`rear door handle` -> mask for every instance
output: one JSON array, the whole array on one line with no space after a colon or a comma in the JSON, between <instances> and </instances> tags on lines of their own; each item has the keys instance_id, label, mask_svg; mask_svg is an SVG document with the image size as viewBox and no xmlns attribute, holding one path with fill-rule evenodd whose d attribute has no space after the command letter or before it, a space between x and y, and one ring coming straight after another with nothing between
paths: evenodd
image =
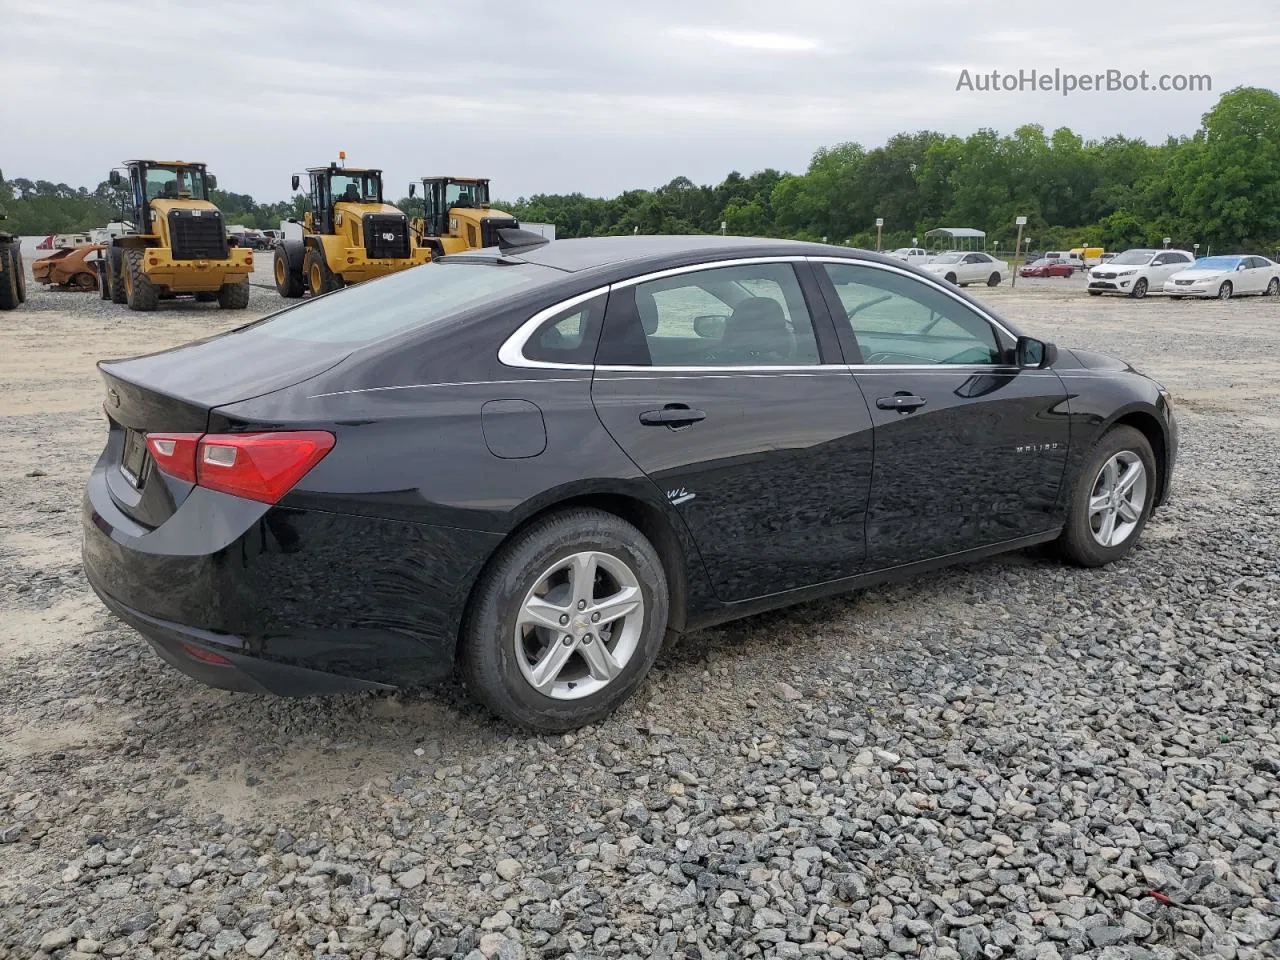
<instances>
[{"instance_id":1,"label":"rear door handle","mask_svg":"<svg viewBox=\"0 0 1280 960\"><path fill-rule=\"evenodd\" d=\"M876 400L877 408L884 410L896 410L900 412L910 412L923 406L928 402L925 398L909 394L897 394L890 397L883 397Z\"/></svg>"},{"instance_id":2,"label":"rear door handle","mask_svg":"<svg viewBox=\"0 0 1280 960\"><path fill-rule=\"evenodd\" d=\"M706 419L706 412L691 408L684 404L674 404L666 404L662 409L645 411L639 414L640 424L652 426L664 426L675 428L686 426Z\"/></svg>"}]
</instances>

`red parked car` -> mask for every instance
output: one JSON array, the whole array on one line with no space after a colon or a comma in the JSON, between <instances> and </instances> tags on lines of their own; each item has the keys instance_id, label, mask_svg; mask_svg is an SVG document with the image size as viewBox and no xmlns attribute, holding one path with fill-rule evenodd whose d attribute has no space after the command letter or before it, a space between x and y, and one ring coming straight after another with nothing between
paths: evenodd
<instances>
[{"instance_id":1,"label":"red parked car","mask_svg":"<svg viewBox=\"0 0 1280 960\"><path fill-rule=\"evenodd\" d=\"M1076 268L1069 260L1062 259L1041 258L1031 263L1019 268L1019 277L1072 277Z\"/></svg>"}]
</instances>

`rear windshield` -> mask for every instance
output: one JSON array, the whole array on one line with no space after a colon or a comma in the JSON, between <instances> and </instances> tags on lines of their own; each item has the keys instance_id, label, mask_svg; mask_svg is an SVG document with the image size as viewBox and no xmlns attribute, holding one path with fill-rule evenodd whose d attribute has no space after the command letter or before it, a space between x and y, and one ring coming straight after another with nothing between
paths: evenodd
<instances>
[{"instance_id":1,"label":"rear windshield","mask_svg":"<svg viewBox=\"0 0 1280 960\"><path fill-rule=\"evenodd\" d=\"M241 336L263 336L288 340L361 346L412 329L425 328L468 309L495 303L564 278L563 271L532 264L497 264L443 261L415 267L308 301L286 311L235 331Z\"/></svg>"}]
</instances>

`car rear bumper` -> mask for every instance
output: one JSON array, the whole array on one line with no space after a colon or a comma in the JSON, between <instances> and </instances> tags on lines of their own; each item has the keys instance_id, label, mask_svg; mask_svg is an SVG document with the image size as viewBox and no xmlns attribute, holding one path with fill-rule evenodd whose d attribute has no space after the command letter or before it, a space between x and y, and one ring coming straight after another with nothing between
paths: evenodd
<instances>
[{"instance_id":1,"label":"car rear bumper","mask_svg":"<svg viewBox=\"0 0 1280 960\"><path fill-rule=\"evenodd\" d=\"M451 673L460 623L471 586L500 535L404 521L260 504L197 488L169 519L153 530L138 524L120 510L107 488L105 458L93 469L83 501L83 570L92 587L114 613L145 636L168 662L205 683L224 688L294 694L414 686L443 678ZM228 665L201 656L210 652L230 661Z\"/></svg>"}]
</instances>

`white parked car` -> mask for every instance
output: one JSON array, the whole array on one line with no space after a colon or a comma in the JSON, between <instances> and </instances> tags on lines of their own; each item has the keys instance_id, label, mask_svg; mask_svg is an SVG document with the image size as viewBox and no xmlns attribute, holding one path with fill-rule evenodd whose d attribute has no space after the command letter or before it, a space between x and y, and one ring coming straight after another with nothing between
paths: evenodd
<instances>
[{"instance_id":1,"label":"white parked car","mask_svg":"<svg viewBox=\"0 0 1280 960\"><path fill-rule=\"evenodd\" d=\"M1088 275L1088 293L1094 297L1107 293L1120 293L1135 298L1143 298L1150 292L1163 292L1167 281L1175 274L1190 267L1195 262L1192 253L1181 250L1163 250L1135 248L1126 251L1108 261L1093 268Z\"/></svg>"},{"instance_id":2,"label":"white parked car","mask_svg":"<svg viewBox=\"0 0 1280 960\"><path fill-rule=\"evenodd\" d=\"M887 255L916 266L921 266L929 262L930 256L925 249L916 247L908 248L897 248Z\"/></svg>"},{"instance_id":3,"label":"white parked car","mask_svg":"<svg viewBox=\"0 0 1280 960\"><path fill-rule=\"evenodd\" d=\"M1164 292L1174 297L1213 297L1225 299L1240 295L1255 295L1280 296L1280 264L1261 256L1247 255L1201 257L1188 268L1174 274L1164 285Z\"/></svg>"},{"instance_id":4,"label":"white parked car","mask_svg":"<svg viewBox=\"0 0 1280 960\"><path fill-rule=\"evenodd\" d=\"M960 286L965 286L972 283L985 283L989 286L996 286L1011 273L1007 262L996 259L985 253L969 252L952 252L940 255L924 265L923 269Z\"/></svg>"}]
</instances>

